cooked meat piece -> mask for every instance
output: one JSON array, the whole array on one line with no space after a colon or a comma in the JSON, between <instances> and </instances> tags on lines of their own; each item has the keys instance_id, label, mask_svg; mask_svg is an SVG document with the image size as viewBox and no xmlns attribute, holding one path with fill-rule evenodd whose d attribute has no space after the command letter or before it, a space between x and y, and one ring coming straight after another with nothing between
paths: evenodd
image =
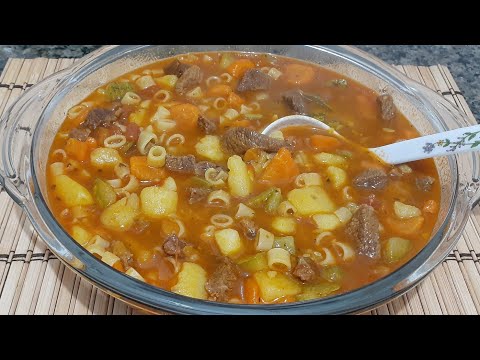
<instances>
[{"instance_id":1,"label":"cooked meat piece","mask_svg":"<svg viewBox=\"0 0 480 360\"><path fill-rule=\"evenodd\" d=\"M394 119L396 115L396 109L392 96L388 94L383 94L379 96L378 95L377 101L380 110L381 118L386 121L390 121Z\"/></svg>"},{"instance_id":2,"label":"cooked meat piece","mask_svg":"<svg viewBox=\"0 0 480 360\"><path fill-rule=\"evenodd\" d=\"M136 107L131 105L123 105L122 107L118 109L115 113L118 117L118 122L122 124L127 125L130 114L136 110Z\"/></svg>"},{"instance_id":3,"label":"cooked meat piece","mask_svg":"<svg viewBox=\"0 0 480 360\"><path fill-rule=\"evenodd\" d=\"M127 141L136 142L137 142L140 133L140 129L138 125L134 123L130 122L126 125L126 130L125 134Z\"/></svg>"},{"instance_id":4,"label":"cooked meat piece","mask_svg":"<svg viewBox=\"0 0 480 360\"><path fill-rule=\"evenodd\" d=\"M149 87L142 90L137 91L138 95L143 99L141 100L148 100L152 98L156 93L162 89L160 86L156 85L153 85Z\"/></svg>"},{"instance_id":5,"label":"cooked meat piece","mask_svg":"<svg viewBox=\"0 0 480 360\"><path fill-rule=\"evenodd\" d=\"M194 87L201 83L203 77L203 73L199 66L193 65L184 71L184 72L178 80L175 87L175 91L179 94L183 94Z\"/></svg>"},{"instance_id":6,"label":"cooked meat piece","mask_svg":"<svg viewBox=\"0 0 480 360\"><path fill-rule=\"evenodd\" d=\"M363 204L358 209L353 216L351 220L347 225L345 231L348 236L357 243L358 254L374 259L379 259L381 251L379 229L379 222L374 210L371 206Z\"/></svg>"},{"instance_id":7,"label":"cooked meat piece","mask_svg":"<svg viewBox=\"0 0 480 360\"><path fill-rule=\"evenodd\" d=\"M202 161L195 164L195 175L200 177L204 177L205 173L208 169L213 168L217 170L218 171L225 170L223 167L212 162L206 161Z\"/></svg>"},{"instance_id":8,"label":"cooked meat piece","mask_svg":"<svg viewBox=\"0 0 480 360\"><path fill-rule=\"evenodd\" d=\"M355 177L353 181L354 186L360 188L377 190L384 189L388 182L388 178L386 172L382 169L368 169L363 172Z\"/></svg>"},{"instance_id":9,"label":"cooked meat piece","mask_svg":"<svg viewBox=\"0 0 480 360\"><path fill-rule=\"evenodd\" d=\"M258 148L267 152L277 152L283 147L290 147L293 145L289 142L269 137L247 128L239 127L231 128L224 133L221 139L223 148L230 153L242 155L248 150L252 148Z\"/></svg>"},{"instance_id":10,"label":"cooked meat piece","mask_svg":"<svg viewBox=\"0 0 480 360\"><path fill-rule=\"evenodd\" d=\"M163 245L163 249L166 254L170 256L183 256L183 248L187 245L185 241L180 240L176 234L172 234L168 235Z\"/></svg>"},{"instance_id":11,"label":"cooked meat piece","mask_svg":"<svg viewBox=\"0 0 480 360\"><path fill-rule=\"evenodd\" d=\"M183 74L191 65L181 63L179 60L175 59L174 61L165 68L164 69L165 74L168 75L175 75L180 78Z\"/></svg>"},{"instance_id":12,"label":"cooked meat piece","mask_svg":"<svg viewBox=\"0 0 480 360\"><path fill-rule=\"evenodd\" d=\"M282 94L282 98L286 105L297 114L306 114L307 112L307 106L306 104L302 93L301 90L296 89L294 90L290 90Z\"/></svg>"},{"instance_id":13,"label":"cooked meat piece","mask_svg":"<svg viewBox=\"0 0 480 360\"><path fill-rule=\"evenodd\" d=\"M241 228L244 235L250 240L254 240L256 236L258 229L257 225L255 224L253 220L245 218L244 218L239 221L239 224Z\"/></svg>"},{"instance_id":14,"label":"cooked meat piece","mask_svg":"<svg viewBox=\"0 0 480 360\"><path fill-rule=\"evenodd\" d=\"M118 115L117 112L118 111L121 109L122 105L120 101L113 101L105 108L108 110L110 110L116 114L114 115Z\"/></svg>"},{"instance_id":15,"label":"cooked meat piece","mask_svg":"<svg viewBox=\"0 0 480 360\"><path fill-rule=\"evenodd\" d=\"M416 178L416 185L419 190L426 192L428 192L432 190L432 187L435 181L436 180L432 177L428 176L421 176Z\"/></svg>"},{"instance_id":16,"label":"cooked meat piece","mask_svg":"<svg viewBox=\"0 0 480 360\"><path fill-rule=\"evenodd\" d=\"M300 279L300 280L304 282L308 282L313 281L316 275L316 271L317 267L313 260L307 257L299 257L298 262L295 268L294 267L293 275Z\"/></svg>"},{"instance_id":17,"label":"cooked meat piece","mask_svg":"<svg viewBox=\"0 0 480 360\"><path fill-rule=\"evenodd\" d=\"M189 204L194 204L202 201L207 198L210 193L212 190L208 188L202 187L191 187L186 189L188 201Z\"/></svg>"},{"instance_id":18,"label":"cooked meat piece","mask_svg":"<svg viewBox=\"0 0 480 360\"><path fill-rule=\"evenodd\" d=\"M197 123L199 130L206 135L215 133L217 129L217 125L215 121L206 118L201 115L199 115Z\"/></svg>"},{"instance_id":19,"label":"cooked meat piece","mask_svg":"<svg viewBox=\"0 0 480 360\"><path fill-rule=\"evenodd\" d=\"M97 108L90 111L87 116L85 121L83 122L82 126L91 129L89 130L94 130L98 127L102 126L108 128L109 128L112 123L116 120L116 116L115 116L113 111L106 109L101 108Z\"/></svg>"},{"instance_id":20,"label":"cooked meat piece","mask_svg":"<svg viewBox=\"0 0 480 360\"><path fill-rule=\"evenodd\" d=\"M123 135L123 132L121 128L115 124L112 124L109 128L109 134L112 135Z\"/></svg>"},{"instance_id":21,"label":"cooked meat piece","mask_svg":"<svg viewBox=\"0 0 480 360\"><path fill-rule=\"evenodd\" d=\"M149 227L150 226L150 222L143 220L142 221L141 219L136 221L130 230L132 232L136 234L141 234L145 232Z\"/></svg>"},{"instance_id":22,"label":"cooked meat piece","mask_svg":"<svg viewBox=\"0 0 480 360\"><path fill-rule=\"evenodd\" d=\"M85 142L89 136L91 132L91 130L87 128L80 127L78 128L74 128L70 131L69 136L71 138L73 138L82 142Z\"/></svg>"},{"instance_id":23,"label":"cooked meat piece","mask_svg":"<svg viewBox=\"0 0 480 360\"><path fill-rule=\"evenodd\" d=\"M176 156L167 154L166 158L165 167L170 171L185 174L195 174L195 167L196 161L194 156L192 155L180 156Z\"/></svg>"},{"instance_id":24,"label":"cooked meat piece","mask_svg":"<svg viewBox=\"0 0 480 360\"><path fill-rule=\"evenodd\" d=\"M257 69L250 69L245 73L238 83L236 90L239 92L253 91L260 90L268 90L271 85L271 77L263 72Z\"/></svg>"},{"instance_id":25,"label":"cooked meat piece","mask_svg":"<svg viewBox=\"0 0 480 360\"><path fill-rule=\"evenodd\" d=\"M208 293L210 297L217 301L226 301L235 284L239 277L239 271L236 265L228 258L224 257L214 272L210 277L206 283L205 288Z\"/></svg>"}]
</instances>

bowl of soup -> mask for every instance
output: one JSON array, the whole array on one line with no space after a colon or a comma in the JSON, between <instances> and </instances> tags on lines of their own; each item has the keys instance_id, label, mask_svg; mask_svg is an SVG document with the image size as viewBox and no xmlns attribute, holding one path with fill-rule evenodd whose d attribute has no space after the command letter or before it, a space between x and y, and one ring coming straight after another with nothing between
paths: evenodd
<instances>
[{"instance_id":1,"label":"bowl of soup","mask_svg":"<svg viewBox=\"0 0 480 360\"><path fill-rule=\"evenodd\" d=\"M462 231L469 211L477 203L477 154L466 154L388 166L361 149L379 146L469 124L464 115L441 96L403 76L390 66L354 48L343 46L263 46L115 46L102 48L71 67L37 84L16 102L2 118L1 181L5 189L26 212L34 226L51 250L74 271L103 290L145 310L190 314L334 314L363 312L403 294L427 275L452 250ZM327 132L309 127L289 127L265 136L260 132L278 118L295 114L306 114L324 122L350 141L346 142Z\"/></svg>"}]
</instances>

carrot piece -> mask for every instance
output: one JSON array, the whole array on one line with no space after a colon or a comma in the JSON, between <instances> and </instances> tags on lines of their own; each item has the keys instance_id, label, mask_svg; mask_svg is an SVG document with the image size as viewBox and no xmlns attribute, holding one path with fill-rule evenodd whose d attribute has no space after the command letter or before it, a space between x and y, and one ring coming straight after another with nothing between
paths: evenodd
<instances>
[{"instance_id":1,"label":"carrot piece","mask_svg":"<svg viewBox=\"0 0 480 360\"><path fill-rule=\"evenodd\" d=\"M424 223L424 218L420 216L414 218L399 220L389 217L385 220L387 225L396 235L405 236L412 235L419 232L422 227Z\"/></svg>"},{"instance_id":2,"label":"carrot piece","mask_svg":"<svg viewBox=\"0 0 480 360\"><path fill-rule=\"evenodd\" d=\"M311 67L299 64L291 64L286 67L285 73L285 77L289 83L297 85L303 85L311 82L315 75L315 71Z\"/></svg>"},{"instance_id":3,"label":"carrot piece","mask_svg":"<svg viewBox=\"0 0 480 360\"><path fill-rule=\"evenodd\" d=\"M70 156L80 161L84 161L88 159L91 151L97 147L96 139L92 138L89 138L84 142L78 140L70 137L67 141L65 148L66 153Z\"/></svg>"},{"instance_id":4,"label":"carrot piece","mask_svg":"<svg viewBox=\"0 0 480 360\"><path fill-rule=\"evenodd\" d=\"M318 150L324 151L328 151L333 150L337 148L341 145L341 143L337 138L329 136L319 135L314 135L310 137L311 143L311 145Z\"/></svg>"},{"instance_id":5,"label":"carrot piece","mask_svg":"<svg viewBox=\"0 0 480 360\"><path fill-rule=\"evenodd\" d=\"M175 120L178 126L183 130L192 130L196 128L199 114L201 113L197 106L192 104L186 103L185 104L181 104L173 106L170 110L171 117Z\"/></svg>"},{"instance_id":6,"label":"carrot piece","mask_svg":"<svg viewBox=\"0 0 480 360\"><path fill-rule=\"evenodd\" d=\"M427 200L429 201L426 201L423 208L423 212L434 214L438 212L438 204L436 201L432 200Z\"/></svg>"},{"instance_id":7,"label":"carrot piece","mask_svg":"<svg viewBox=\"0 0 480 360\"><path fill-rule=\"evenodd\" d=\"M233 107L239 108L241 105L245 103L245 100L234 92L231 92L228 96L227 102Z\"/></svg>"},{"instance_id":8,"label":"carrot piece","mask_svg":"<svg viewBox=\"0 0 480 360\"><path fill-rule=\"evenodd\" d=\"M117 261L117 262L113 264L113 268L114 268L119 271L122 272L126 271L125 270L123 265L121 261Z\"/></svg>"},{"instance_id":9,"label":"carrot piece","mask_svg":"<svg viewBox=\"0 0 480 360\"><path fill-rule=\"evenodd\" d=\"M99 128L97 128L94 133L94 136L98 143L102 145L103 147L104 141L105 139L110 136L110 132L107 128L101 127Z\"/></svg>"},{"instance_id":10,"label":"carrot piece","mask_svg":"<svg viewBox=\"0 0 480 360\"><path fill-rule=\"evenodd\" d=\"M260 290L258 285L254 278L250 277L245 280L244 285L244 301L248 304L259 304L260 302Z\"/></svg>"},{"instance_id":11,"label":"carrot piece","mask_svg":"<svg viewBox=\"0 0 480 360\"><path fill-rule=\"evenodd\" d=\"M223 97L227 98L232 92L233 91L231 87L227 85L223 84L218 84L213 86L208 90L207 95L211 97Z\"/></svg>"},{"instance_id":12,"label":"carrot piece","mask_svg":"<svg viewBox=\"0 0 480 360\"><path fill-rule=\"evenodd\" d=\"M265 169L260 179L273 185L283 183L290 180L295 177L299 175L299 170L297 165L293 159L290 152L287 148L281 148Z\"/></svg>"},{"instance_id":13,"label":"carrot piece","mask_svg":"<svg viewBox=\"0 0 480 360\"><path fill-rule=\"evenodd\" d=\"M137 179L145 181L157 181L164 178L165 174L163 169L159 168L150 167L147 162L147 156L134 156L130 158L130 168L131 172Z\"/></svg>"},{"instance_id":14,"label":"carrot piece","mask_svg":"<svg viewBox=\"0 0 480 360\"><path fill-rule=\"evenodd\" d=\"M260 151L258 148L249 148L245 153L243 159L245 162L257 160L259 158L261 149Z\"/></svg>"},{"instance_id":15,"label":"carrot piece","mask_svg":"<svg viewBox=\"0 0 480 360\"><path fill-rule=\"evenodd\" d=\"M250 120L249 120L243 119L245 120L237 120L234 122L233 122L231 126L234 127L250 127L252 124Z\"/></svg>"},{"instance_id":16,"label":"carrot piece","mask_svg":"<svg viewBox=\"0 0 480 360\"><path fill-rule=\"evenodd\" d=\"M242 77L245 73L247 71L250 69L255 68L255 64L250 60L246 59L239 59L232 63L227 69L227 70L233 77L238 78Z\"/></svg>"}]
</instances>

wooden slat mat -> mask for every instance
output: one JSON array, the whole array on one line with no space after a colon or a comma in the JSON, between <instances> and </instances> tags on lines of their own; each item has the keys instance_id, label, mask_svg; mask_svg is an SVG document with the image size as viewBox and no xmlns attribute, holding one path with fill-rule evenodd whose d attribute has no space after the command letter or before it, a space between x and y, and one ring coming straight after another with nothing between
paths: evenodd
<instances>
[{"instance_id":1,"label":"wooden slat mat","mask_svg":"<svg viewBox=\"0 0 480 360\"><path fill-rule=\"evenodd\" d=\"M9 197L6 192L0 191L0 314L135 314L140 312L113 298L89 284L73 273L51 254L33 229L29 221L21 210ZM439 267L422 283L405 295L370 312L372 314L480 314L480 209L477 207L469 218L463 235L457 247ZM26 89L45 77L74 63L74 59L38 59L9 59L3 72L0 76L0 114L13 103ZM401 66L397 68L410 77L430 87L454 103L466 113L472 124L476 122L461 92L448 69L443 66L420 67L410 66Z\"/></svg>"}]
</instances>

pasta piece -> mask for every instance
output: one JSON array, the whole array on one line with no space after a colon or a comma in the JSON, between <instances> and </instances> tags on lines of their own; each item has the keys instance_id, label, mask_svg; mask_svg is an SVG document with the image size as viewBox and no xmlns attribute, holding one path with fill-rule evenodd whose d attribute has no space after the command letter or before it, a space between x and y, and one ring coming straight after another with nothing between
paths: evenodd
<instances>
[{"instance_id":1,"label":"pasta piece","mask_svg":"<svg viewBox=\"0 0 480 360\"><path fill-rule=\"evenodd\" d=\"M327 248L326 249L325 247L321 249L321 252L315 251L314 254L314 261L318 264L322 266L329 266L334 265L336 264L336 260L334 256L331 251Z\"/></svg>"},{"instance_id":2,"label":"pasta piece","mask_svg":"<svg viewBox=\"0 0 480 360\"><path fill-rule=\"evenodd\" d=\"M68 118L73 120L74 119L78 118L79 116L84 114L87 110L87 107L83 105L77 105L68 110L67 115Z\"/></svg>"},{"instance_id":3,"label":"pasta piece","mask_svg":"<svg viewBox=\"0 0 480 360\"><path fill-rule=\"evenodd\" d=\"M144 188L140 194L142 213L149 217L156 219L163 218L176 213L177 210L178 196L177 192L169 189L164 185L162 186L153 186Z\"/></svg>"},{"instance_id":4,"label":"pasta piece","mask_svg":"<svg viewBox=\"0 0 480 360\"><path fill-rule=\"evenodd\" d=\"M204 95L202 90L198 85L197 87L190 91L186 94L186 97L194 99L198 99L203 97Z\"/></svg>"},{"instance_id":5,"label":"pasta piece","mask_svg":"<svg viewBox=\"0 0 480 360\"><path fill-rule=\"evenodd\" d=\"M55 157L60 157L61 162L62 161L65 161L67 157L66 151L62 149L56 149L56 150L52 152L52 158Z\"/></svg>"},{"instance_id":6,"label":"pasta piece","mask_svg":"<svg viewBox=\"0 0 480 360\"><path fill-rule=\"evenodd\" d=\"M183 238L185 235L186 234L185 227L184 223L179 219L175 216L174 217L173 215L169 217L169 220L175 222L176 226L177 224L178 230L176 231L176 235L180 238Z\"/></svg>"},{"instance_id":7,"label":"pasta piece","mask_svg":"<svg viewBox=\"0 0 480 360\"><path fill-rule=\"evenodd\" d=\"M159 106L150 121L153 123L155 121L165 119L169 119L171 115L170 111L163 106Z\"/></svg>"},{"instance_id":8,"label":"pasta piece","mask_svg":"<svg viewBox=\"0 0 480 360\"><path fill-rule=\"evenodd\" d=\"M253 190L253 183L248 171L247 166L239 155L234 155L228 159L227 165L229 170L228 185L232 196L239 197L245 197L251 194Z\"/></svg>"},{"instance_id":9,"label":"pasta piece","mask_svg":"<svg viewBox=\"0 0 480 360\"><path fill-rule=\"evenodd\" d=\"M342 196L345 201L349 201L353 200L353 198L351 194L352 190L353 189L349 186L345 186L342 191Z\"/></svg>"},{"instance_id":10,"label":"pasta piece","mask_svg":"<svg viewBox=\"0 0 480 360\"><path fill-rule=\"evenodd\" d=\"M105 251L102 256L101 260L108 265L113 267L117 262L121 261L119 257L112 253L108 251Z\"/></svg>"},{"instance_id":11,"label":"pasta piece","mask_svg":"<svg viewBox=\"0 0 480 360\"><path fill-rule=\"evenodd\" d=\"M132 267L131 267L124 273L127 275L140 281L145 282L145 279Z\"/></svg>"},{"instance_id":12,"label":"pasta piece","mask_svg":"<svg viewBox=\"0 0 480 360\"><path fill-rule=\"evenodd\" d=\"M253 109L247 106L242 104L240 107L240 114L244 114L243 115L251 113L253 110Z\"/></svg>"},{"instance_id":13,"label":"pasta piece","mask_svg":"<svg viewBox=\"0 0 480 360\"><path fill-rule=\"evenodd\" d=\"M222 228L226 228L232 225L233 224L233 220L230 216L222 214L216 214L211 217L210 221L215 227Z\"/></svg>"},{"instance_id":14,"label":"pasta piece","mask_svg":"<svg viewBox=\"0 0 480 360\"><path fill-rule=\"evenodd\" d=\"M283 74L282 72L275 68L270 68L267 74L275 80L278 80Z\"/></svg>"},{"instance_id":15,"label":"pasta piece","mask_svg":"<svg viewBox=\"0 0 480 360\"><path fill-rule=\"evenodd\" d=\"M266 230L262 228L261 227L257 233L256 246L256 250L259 251L266 251L270 250L273 246L274 241L275 239L274 234L273 234Z\"/></svg>"},{"instance_id":16,"label":"pasta piece","mask_svg":"<svg viewBox=\"0 0 480 360\"><path fill-rule=\"evenodd\" d=\"M150 148L150 149L147 156L147 163L148 165L156 168L160 168L164 166L165 165L166 157L167 154L165 148L161 146L154 146Z\"/></svg>"},{"instance_id":17,"label":"pasta piece","mask_svg":"<svg viewBox=\"0 0 480 360\"><path fill-rule=\"evenodd\" d=\"M172 96L170 92L166 90L160 90L156 93L155 93L152 99L155 101L163 103L165 103L171 100Z\"/></svg>"},{"instance_id":18,"label":"pasta piece","mask_svg":"<svg viewBox=\"0 0 480 360\"><path fill-rule=\"evenodd\" d=\"M152 142L155 143L157 140L157 136L151 132L145 130L141 132L137 141L137 149L142 155L146 155L149 149L148 145Z\"/></svg>"},{"instance_id":19,"label":"pasta piece","mask_svg":"<svg viewBox=\"0 0 480 360\"><path fill-rule=\"evenodd\" d=\"M178 280L176 284L171 289L171 291L180 295L186 296L199 299L207 299L208 295L205 288L205 285L207 281L207 274L205 270L199 265L194 263L188 262L184 262L181 270L178 275Z\"/></svg>"},{"instance_id":20,"label":"pasta piece","mask_svg":"<svg viewBox=\"0 0 480 360\"><path fill-rule=\"evenodd\" d=\"M356 256L355 251L350 245L345 244L345 243L334 240L331 244L333 248L337 253L338 256L341 257L344 262L352 261L355 257Z\"/></svg>"},{"instance_id":21,"label":"pasta piece","mask_svg":"<svg viewBox=\"0 0 480 360\"><path fill-rule=\"evenodd\" d=\"M58 175L63 175L65 171L65 164L62 162L55 162L50 165L50 175L54 177Z\"/></svg>"},{"instance_id":22,"label":"pasta piece","mask_svg":"<svg viewBox=\"0 0 480 360\"><path fill-rule=\"evenodd\" d=\"M107 148L111 148L116 149L120 148L126 144L126 137L123 135L116 134L108 137L104 140L104 146Z\"/></svg>"},{"instance_id":23,"label":"pasta piece","mask_svg":"<svg viewBox=\"0 0 480 360\"><path fill-rule=\"evenodd\" d=\"M273 138L281 140L284 140L284 136L282 132L279 130L275 131L274 131L269 135L272 139Z\"/></svg>"},{"instance_id":24,"label":"pasta piece","mask_svg":"<svg viewBox=\"0 0 480 360\"><path fill-rule=\"evenodd\" d=\"M140 104L141 100L141 97L135 93L133 92L127 92L123 97L121 101L122 104L125 105L135 105Z\"/></svg>"},{"instance_id":25,"label":"pasta piece","mask_svg":"<svg viewBox=\"0 0 480 360\"><path fill-rule=\"evenodd\" d=\"M179 134L172 134L166 141L165 146L168 147L181 145L185 143L185 138L183 135Z\"/></svg>"},{"instance_id":26,"label":"pasta piece","mask_svg":"<svg viewBox=\"0 0 480 360\"><path fill-rule=\"evenodd\" d=\"M288 201L285 201L281 202L277 209L277 213L281 216L290 216L294 215L297 211L293 205Z\"/></svg>"},{"instance_id":27,"label":"pasta piece","mask_svg":"<svg viewBox=\"0 0 480 360\"><path fill-rule=\"evenodd\" d=\"M220 75L221 80L222 80L226 83L230 83L233 79L233 78L230 74L226 73L224 73Z\"/></svg>"},{"instance_id":28,"label":"pasta piece","mask_svg":"<svg viewBox=\"0 0 480 360\"><path fill-rule=\"evenodd\" d=\"M223 115L226 119L231 120L231 121L234 120L239 117L239 112L234 109L229 108L231 109L227 109Z\"/></svg>"},{"instance_id":29,"label":"pasta piece","mask_svg":"<svg viewBox=\"0 0 480 360\"><path fill-rule=\"evenodd\" d=\"M283 269L291 270L291 264L290 253L286 250L282 248L273 248L267 251L267 256L268 266L274 270L285 270Z\"/></svg>"},{"instance_id":30,"label":"pasta piece","mask_svg":"<svg viewBox=\"0 0 480 360\"><path fill-rule=\"evenodd\" d=\"M281 234L288 235L292 235L296 233L297 224L295 219L291 217L275 217L272 222L272 229L276 231Z\"/></svg>"},{"instance_id":31,"label":"pasta piece","mask_svg":"<svg viewBox=\"0 0 480 360\"><path fill-rule=\"evenodd\" d=\"M228 174L224 171L222 170L218 171L218 170L214 168L210 168L206 170L205 175L205 179L212 185L218 186L221 185L225 184L225 179L229 178L228 177Z\"/></svg>"},{"instance_id":32,"label":"pasta piece","mask_svg":"<svg viewBox=\"0 0 480 360\"><path fill-rule=\"evenodd\" d=\"M213 225L209 225L204 228L204 232L200 235L200 238L205 241L212 239L216 230L216 227Z\"/></svg>"},{"instance_id":33,"label":"pasta piece","mask_svg":"<svg viewBox=\"0 0 480 360\"><path fill-rule=\"evenodd\" d=\"M217 110L222 110L226 108L227 106L227 102L224 98L220 97L216 99L215 99L213 103L213 107Z\"/></svg>"},{"instance_id":34,"label":"pasta piece","mask_svg":"<svg viewBox=\"0 0 480 360\"><path fill-rule=\"evenodd\" d=\"M154 120L152 123L154 127L158 132L162 132L167 131L174 129L177 125L175 121L170 119L156 119L158 120Z\"/></svg>"},{"instance_id":35,"label":"pasta piece","mask_svg":"<svg viewBox=\"0 0 480 360\"><path fill-rule=\"evenodd\" d=\"M346 206L350 211L353 215L356 212L359 207L357 204L353 203L348 203Z\"/></svg>"},{"instance_id":36,"label":"pasta piece","mask_svg":"<svg viewBox=\"0 0 480 360\"><path fill-rule=\"evenodd\" d=\"M155 85L157 84L155 82L152 77L153 76L147 75L137 78L135 82L138 87L143 90Z\"/></svg>"},{"instance_id":37,"label":"pasta piece","mask_svg":"<svg viewBox=\"0 0 480 360\"><path fill-rule=\"evenodd\" d=\"M253 218L255 214L255 211L242 203L241 202L238 206L238 208L237 212L235 216L236 219L245 218Z\"/></svg>"},{"instance_id":38,"label":"pasta piece","mask_svg":"<svg viewBox=\"0 0 480 360\"><path fill-rule=\"evenodd\" d=\"M216 162L222 161L225 157L221 146L220 137L211 135L207 135L201 139L195 146L197 154L209 160Z\"/></svg>"},{"instance_id":39,"label":"pasta piece","mask_svg":"<svg viewBox=\"0 0 480 360\"><path fill-rule=\"evenodd\" d=\"M77 206L83 206L92 205L94 202L93 198L88 190L83 186L77 182L66 175L59 175L54 178L55 188L55 192L56 194L66 206L70 207Z\"/></svg>"},{"instance_id":40,"label":"pasta piece","mask_svg":"<svg viewBox=\"0 0 480 360\"><path fill-rule=\"evenodd\" d=\"M319 214L312 216L312 217L317 227L320 231L330 231L334 230L340 226L342 224L337 216L333 214Z\"/></svg>"},{"instance_id":41,"label":"pasta piece","mask_svg":"<svg viewBox=\"0 0 480 360\"><path fill-rule=\"evenodd\" d=\"M248 106L254 110L252 111L259 111L261 108L260 104L257 102L253 102L248 105Z\"/></svg>"},{"instance_id":42,"label":"pasta piece","mask_svg":"<svg viewBox=\"0 0 480 360\"><path fill-rule=\"evenodd\" d=\"M219 77L215 76L210 76L206 81L207 88L220 83L221 81L221 79Z\"/></svg>"},{"instance_id":43,"label":"pasta piece","mask_svg":"<svg viewBox=\"0 0 480 360\"><path fill-rule=\"evenodd\" d=\"M225 256L232 256L240 252L242 248L242 242L239 234L237 230L231 229L223 229L215 232L214 237L215 235L215 240L221 252Z\"/></svg>"},{"instance_id":44,"label":"pasta piece","mask_svg":"<svg viewBox=\"0 0 480 360\"><path fill-rule=\"evenodd\" d=\"M346 224L351 220L352 216L353 216L351 211L348 208L344 207L340 207L342 208L337 209L334 213L338 218L342 224Z\"/></svg>"},{"instance_id":45,"label":"pasta piece","mask_svg":"<svg viewBox=\"0 0 480 360\"><path fill-rule=\"evenodd\" d=\"M315 245L318 246L322 244L323 240L330 237L334 237L333 233L329 231L324 231L317 235L315 241Z\"/></svg>"},{"instance_id":46,"label":"pasta piece","mask_svg":"<svg viewBox=\"0 0 480 360\"><path fill-rule=\"evenodd\" d=\"M97 168L104 169L113 169L118 163L122 162L122 158L117 150L112 148L104 148L100 147L93 150L90 154L90 161L93 166Z\"/></svg>"},{"instance_id":47,"label":"pasta piece","mask_svg":"<svg viewBox=\"0 0 480 360\"><path fill-rule=\"evenodd\" d=\"M128 165L124 163L119 163L114 167L114 171L116 175L119 179L122 179L126 177L130 174L130 169Z\"/></svg>"},{"instance_id":48,"label":"pasta piece","mask_svg":"<svg viewBox=\"0 0 480 360\"><path fill-rule=\"evenodd\" d=\"M213 206L228 207L230 204L230 194L223 190L215 190L217 191L212 191L209 195L207 199L208 204Z\"/></svg>"},{"instance_id":49,"label":"pasta piece","mask_svg":"<svg viewBox=\"0 0 480 360\"><path fill-rule=\"evenodd\" d=\"M121 187L122 186L122 182L121 179L115 179L111 180L105 180L112 188L116 189Z\"/></svg>"},{"instance_id":50,"label":"pasta piece","mask_svg":"<svg viewBox=\"0 0 480 360\"><path fill-rule=\"evenodd\" d=\"M130 174L129 177L129 182L122 188L118 190L115 191L120 192L129 192L127 193L135 192L139 187L139 182L137 178L133 175Z\"/></svg>"},{"instance_id":51,"label":"pasta piece","mask_svg":"<svg viewBox=\"0 0 480 360\"><path fill-rule=\"evenodd\" d=\"M295 185L300 188L308 186L322 185L322 183L321 176L317 173L305 173L298 175L295 180Z\"/></svg>"}]
</instances>

